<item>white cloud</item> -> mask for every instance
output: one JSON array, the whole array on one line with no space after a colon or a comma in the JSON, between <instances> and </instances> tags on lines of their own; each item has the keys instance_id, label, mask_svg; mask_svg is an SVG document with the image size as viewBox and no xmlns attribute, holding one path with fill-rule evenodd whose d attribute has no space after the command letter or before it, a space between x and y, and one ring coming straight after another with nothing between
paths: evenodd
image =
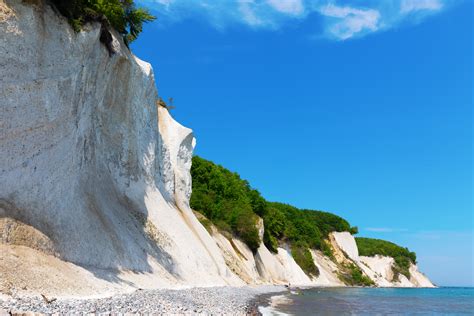
<instances>
[{"instance_id":1,"label":"white cloud","mask_svg":"<svg viewBox=\"0 0 474 316\"><path fill-rule=\"evenodd\" d=\"M219 29L223 30L230 26L242 25L256 29L262 29L273 30L284 27L298 19L302 20L309 17L316 20L320 18L323 34L328 38L338 40L345 40L362 37L368 34L387 30L402 24L418 23L431 14L440 12L447 6L448 0L365 0L364 7L360 7L360 1L352 0L135 0L140 5L147 6L160 17L159 22L163 25L189 19L201 19ZM306 34L312 37L321 37L320 34Z\"/></svg>"},{"instance_id":2,"label":"white cloud","mask_svg":"<svg viewBox=\"0 0 474 316\"><path fill-rule=\"evenodd\" d=\"M168 6L175 1L173 0L157 0L157 3L162 4L166 6Z\"/></svg>"},{"instance_id":3,"label":"white cloud","mask_svg":"<svg viewBox=\"0 0 474 316\"><path fill-rule=\"evenodd\" d=\"M350 38L359 33L366 31L372 32L377 31L380 17L379 11L372 9L358 9L346 6L347 7L340 7L332 4L328 4L320 8L319 12L323 15L335 19L329 27L328 30L331 35L338 39L344 40Z\"/></svg>"},{"instance_id":4,"label":"white cloud","mask_svg":"<svg viewBox=\"0 0 474 316\"><path fill-rule=\"evenodd\" d=\"M267 2L271 7L280 12L292 15L299 15L303 13L304 11L304 7L302 1L303 0L267 0Z\"/></svg>"},{"instance_id":5,"label":"white cloud","mask_svg":"<svg viewBox=\"0 0 474 316\"><path fill-rule=\"evenodd\" d=\"M239 11L240 11L245 22L250 25L255 26L263 25L265 23L260 19L259 19L252 8L253 3L255 2L252 0L239 0Z\"/></svg>"},{"instance_id":6,"label":"white cloud","mask_svg":"<svg viewBox=\"0 0 474 316\"><path fill-rule=\"evenodd\" d=\"M400 7L400 12L404 14L415 11L428 10L435 11L440 10L443 6L442 2L438 0L402 0Z\"/></svg>"}]
</instances>

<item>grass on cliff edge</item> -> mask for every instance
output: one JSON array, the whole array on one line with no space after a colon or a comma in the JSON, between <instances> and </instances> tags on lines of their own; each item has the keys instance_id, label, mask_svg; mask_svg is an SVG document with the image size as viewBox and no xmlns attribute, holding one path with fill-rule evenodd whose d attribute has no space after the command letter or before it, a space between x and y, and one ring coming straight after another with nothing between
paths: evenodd
<instances>
[{"instance_id":1,"label":"grass on cliff edge","mask_svg":"<svg viewBox=\"0 0 474 316\"><path fill-rule=\"evenodd\" d=\"M136 39L143 29L143 24L157 19L144 8L137 8L133 0L52 0L52 2L62 15L64 15L76 32L80 31L84 23L95 21L107 23L123 36L125 43L129 43Z\"/></svg>"},{"instance_id":2,"label":"grass on cliff edge","mask_svg":"<svg viewBox=\"0 0 474 316\"><path fill-rule=\"evenodd\" d=\"M356 243L359 250L359 255L364 256L373 256L377 255L388 256L394 258L394 265L392 269L394 273L394 281L399 281L399 274L404 274L409 280L410 276L409 268L411 263L416 264L416 255L414 252L410 252L408 248L404 248L393 243L384 240L368 238L356 237Z\"/></svg>"}]
</instances>

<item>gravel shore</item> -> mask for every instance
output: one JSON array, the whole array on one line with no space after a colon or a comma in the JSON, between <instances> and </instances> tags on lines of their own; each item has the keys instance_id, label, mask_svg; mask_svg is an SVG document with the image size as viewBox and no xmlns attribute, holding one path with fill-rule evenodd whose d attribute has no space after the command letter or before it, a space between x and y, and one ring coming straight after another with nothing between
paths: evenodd
<instances>
[{"instance_id":1,"label":"gravel shore","mask_svg":"<svg viewBox=\"0 0 474 316\"><path fill-rule=\"evenodd\" d=\"M46 314L86 314L113 315L124 314L193 315L197 314L206 315L247 315L258 314L255 305L256 300L259 295L275 292L285 291L285 287L273 286L260 286L258 287L216 287L194 288L175 290L164 289L154 290L138 290L132 293L117 295L109 298L91 299L58 299L48 303L41 296L35 297L15 297L4 300L0 299L0 313L13 313L32 312Z\"/></svg>"}]
</instances>

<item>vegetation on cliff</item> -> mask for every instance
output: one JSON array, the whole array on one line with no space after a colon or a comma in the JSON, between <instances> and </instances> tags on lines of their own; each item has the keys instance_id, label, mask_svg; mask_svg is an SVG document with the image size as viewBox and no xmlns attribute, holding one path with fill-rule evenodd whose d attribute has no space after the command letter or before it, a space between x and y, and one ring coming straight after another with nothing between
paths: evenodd
<instances>
[{"instance_id":1,"label":"vegetation on cliff","mask_svg":"<svg viewBox=\"0 0 474 316\"><path fill-rule=\"evenodd\" d=\"M331 248L327 242L329 233L347 231L357 235L358 227L351 227L348 221L334 214L322 211L302 209L286 204L266 201L259 192L251 187L248 181L241 179L238 174L212 162L194 155L191 170L193 191L190 201L191 208L203 214L218 228L239 237L255 252L263 241L270 251L277 252L278 246L289 245L293 257L300 267L310 276L317 276L319 272L312 259L310 249L319 249L327 256L332 257ZM400 273L410 278L409 268L411 263L416 263L416 257L415 253L390 242L382 240L366 238L356 238L360 255L366 256L383 255L393 257L395 261L393 269L395 281ZM372 281L364 275L360 269L352 265L343 268L345 272L341 276L344 282L351 285L373 285ZM262 241L259 237L257 223L259 217L263 218L265 229Z\"/></svg>"},{"instance_id":2,"label":"vegetation on cliff","mask_svg":"<svg viewBox=\"0 0 474 316\"><path fill-rule=\"evenodd\" d=\"M193 159L191 171L193 182L192 186L193 192L190 200L191 208L203 214L219 228L239 236L253 251L257 250L261 242L256 224L259 217L263 218L265 228L263 242L271 251L276 252L279 245L284 243L289 244L296 262L310 275L316 276L318 272L308 248L321 250L330 257L331 251L325 240L331 231L355 231L346 220L333 214L321 211L301 210L290 205L266 201L257 190L253 189L246 180L242 180L239 175L209 161L196 156Z\"/></svg>"},{"instance_id":3,"label":"vegetation on cliff","mask_svg":"<svg viewBox=\"0 0 474 316\"><path fill-rule=\"evenodd\" d=\"M239 175L211 162L196 156L193 158L191 172L193 183L192 187L193 191L190 201L190 204L193 209L203 214L219 228L237 235L247 244L252 251L256 251L260 243L257 225L258 216L263 216L266 209L266 201L263 199L258 191L252 189L247 181L241 179Z\"/></svg>"},{"instance_id":4,"label":"vegetation on cliff","mask_svg":"<svg viewBox=\"0 0 474 316\"><path fill-rule=\"evenodd\" d=\"M137 8L133 0L51 0L62 15L66 17L76 32L80 30L84 23L95 21L110 25L123 36L125 42L128 43L136 39L141 32L143 27L143 23L152 21L156 18L143 8Z\"/></svg>"},{"instance_id":5,"label":"vegetation on cliff","mask_svg":"<svg viewBox=\"0 0 474 316\"><path fill-rule=\"evenodd\" d=\"M314 264L309 249L316 249L320 250L328 257L332 256L331 248L326 241L330 232L335 231L356 231L356 228L351 228L350 224L344 219L336 215L327 212L312 210L302 210L287 204L272 202L267 202L267 209L264 215L264 221L265 229L263 241L269 250L276 252L279 245L283 243L290 244L295 261L302 267L304 271L310 275L317 275L317 268Z\"/></svg>"},{"instance_id":6,"label":"vegetation on cliff","mask_svg":"<svg viewBox=\"0 0 474 316\"><path fill-rule=\"evenodd\" d=\"M310 248L322 250L324 252L330 251L325 241L327 239L330 232L336 231L340 232L345 231L356 231L358 228L351 228L350 224L344 219L331 213L321 211L300 209L287 204L272 202L267 202L267 209L264 216L265 230L264 241L269 250L276 251L279 241L288 241L291 243L302 242L307 244Z\"/></svg>"},{"instance_id":7,"label":"vegetation on cliff","mask_svg":"<svg viewBox=\"0 0 474 316\"><path fill-rule=\"evenodd\" d=\"M315 264L307 244L302 242L298 242L291 245L291 252L292 256L295 261L302 269L306 274L312 277L316 277L319 276L319 270Z\"/></svg>"},{"instance_id":8,"label":"vegetation on cliff","mask_svg":"<svg viewBox=\"0 0 474 316\"><path fill-rule=\"evenodd\" d=\"M411 263L416 264L416 255L414 252L410 252L408 248L404 248L393 243L384 240L368 238L357 237L355 238L359 251L359 255L364 256L373 256L377 255L388 256L394 258L394 265L392 269L394 273L394 281L398 280L399 274L404 274L409 280L410 276L409 268Z\"/></svg>"},{"instance_id":9,"label":"vegetation on cliff","mask_svg":"<svg viewBox=\"0 0 474 316\"><path fill-rule=\"evenodd\" d=\"M375 283L370 278L365 275L359 267L352 263L347 263L342 265L341 271L339 273L339 278L346 284L352 286L373 286Z\"/></svg>"}]
</instances>

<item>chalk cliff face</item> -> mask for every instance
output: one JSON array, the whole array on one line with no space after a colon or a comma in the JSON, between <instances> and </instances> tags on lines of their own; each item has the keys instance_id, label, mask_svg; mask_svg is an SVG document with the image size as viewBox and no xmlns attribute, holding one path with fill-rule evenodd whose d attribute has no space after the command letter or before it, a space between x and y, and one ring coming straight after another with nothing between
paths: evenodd
<instances>
[{"instance_id":1,"label":"chalk cliff face","mask_svg":"<svg viewBox=\"0 0 474 316\"><path fill-rule=\"evenodd\" d=\"M377 255L373 257L359 256L359 252L354 237L348 232L333 232L331 235L332 244L336 253L342 254L342 257L336 258L339 262L346 261L353 263L361 269L364 273L366 275L375 282L376 286L385 287L435 287L426 276L419 272L417 266L412 263L409 269L410 273L410 279L400 274L398 281L394 281L392 267L394 263L394 259L390 257Z\"/></svg>"},{"instance_id":2,"label":"chalk cliff face","mask_svg":"<svg viewBox=\"0 0 474 316\"><path fill-rule=\"evenodd\" d=\"M20 1L1 1L0 44L1 145L2 149L0 191L3 241L32 247L78 265L103 269L129 270L145 272L158 276L156 286L179 284L200 285L244 284L227 267L217 245L189 210L190 180L189 171L194 143L192 131L175 122L166 110L156 106L157 93L151 66L131 54L115 33L112 45L116 53L111 56L99 40L100 25L88 25L84 31L76 34L66 21L45 4L24 4Z\"/></svg>"},{"instance_id":3,"label":"chalk cliff face","mask_svg":"<svg viewBox=\"0 0 474 316\"><path fill-rule=\"evenodd\" d=\"M99 40L100 25L88 25L79 33L75 33L64 19L41 1L0 1L0 141L2 156L0 163L0 248L4 260L0 260L0 291L5 292L26 286L30 289L50 291L55 294L100 293L137 287L159 287L201 285L233 285L258 284L343 285L337 276L335 263L317 251L311 252L321 275L313 280L304 273L284 247L274 255L262 244L255 255L238 239L225 237L216 231L212 236L199 222L188 205L191 192L190 164L195 141L191 130L177 123L165 109L156 105L157 93L151 66L132 55L116 34L112 32L115 53L111 56ZM358 257L357 249L346 248L346 243L352 236L334 234L336 245L341 249L369 275L382 275L379 285L389 287L390 259ZM405 280L413 286L431 286L431 282L418 272L414 265L412 274L416 280ZM55 279L45 283L54 274Z\"/></svg>"}]
</instances>

